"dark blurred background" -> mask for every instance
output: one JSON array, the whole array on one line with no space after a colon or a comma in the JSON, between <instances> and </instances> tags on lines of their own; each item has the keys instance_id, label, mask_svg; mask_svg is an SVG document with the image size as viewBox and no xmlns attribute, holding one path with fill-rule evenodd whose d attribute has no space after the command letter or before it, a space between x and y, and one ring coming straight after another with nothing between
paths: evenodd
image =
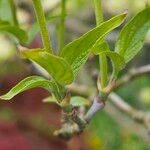
<instances>
[{"instance_id":1,"label":"dark blurred background","mask_svg":"<svg viewBox=\"0 0 150 150\"><path fill-rule=\"evenodd\" d=\"M42 102L42 99L48 96L47 92L40 88L36 88L22 93L17 96L10 101L0 101L0 150L65 150L69 149L74 150L78 149L83 150L150 150L150 139L145 132L145 128L131 119L125 114L121 112L114 106L110 104L101 112L96 114L96 115L85 132L77 138L76 137L69 141L62 140L53 136L53 131L60 127L60 108L54 104L47 104ZM29 62L22 60L19 56L15 44L7 34L0 33L0 95L4 94L11 88L24 78L31 75L37 74L37 72ZM68 0L67 3L66 31L65 36L65 41L66 43L78 37L95 26L94 6L92 0ZM150 76L145 75L137 78L121 87L116 91L127 103L140 110L150 111ZM136 14L136 13L145 8L146 3L150 2L149 0L103 0L104 21L115 15L125 11L128 9L128 16L127 21ZM32 6L31 0L15 0L17 8L17 13L20 24L23 28L29 29L36 20ZM133 61L130 62L126 68L121 74L124 74L129 68L142 66L150 63L150 31L145 40L145 44L143 48ZM43 6L47 17L51 18L60 14L60 0L43 0ZM55 17L49 20L48 26L51 33L52 44L54 49L58 50L58 42L59 18ZM88 61L85 68L81 72L77 82L85 83L90 85L93 84L91 78L85 73L89 70ZM121 27L119 27L108 35L107 39L113 51L114 44ZM29 46L30 48L35 47L42 47L39 32L33 39ZM92 67L98 68L98 59L92 59ZM7 17L7 11L3 12L0 11L0 19L5 14Z\"/></svg>"}]
</instances>

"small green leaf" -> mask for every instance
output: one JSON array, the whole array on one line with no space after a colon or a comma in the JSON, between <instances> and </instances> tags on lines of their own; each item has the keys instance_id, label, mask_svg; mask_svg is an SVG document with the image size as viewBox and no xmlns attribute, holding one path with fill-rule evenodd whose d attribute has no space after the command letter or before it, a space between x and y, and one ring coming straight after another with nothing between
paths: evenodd
<instances>
[{"instance_id":1,"label":"small green leaf","mask_svg":"<svg viewBox=\"0 0 150 150\"><path fill-rule=\"evenodd\" d=\"M0 96L0 99L6 100L10 100L11 99L18 94L26 90L31 89L37 87L42 87L48 90L49 91L54 91L55 89L53 82L50 81L38 76L30 76L32 77L28 77L23 80L10 90L7 94Z\"/></svg>"},{"instance_id":2,"label":"small green leaf","mask_svg":"<svg viewBox=\"0 0 150 150\"><path fill-rule=\"evenodd\" d=\"M125 65L125 61L123 57L117 53L113 51L108 50L110 51L106 50L108 51L101 51L101 49L99 53L98 50L96 54L99 55L104 54L110 58L113 64L113 69L115 74L117 74Z\"/></svg>"},{"instance_id":3,"label":"small green leaf","mask_svg":"<svg viewBox=\"0 0 150 150\"><path fill-rule=\"evenodd\" d=\"M147 32L150 28L150 6L149 8L145 9L136 15L122 30L120 34L116 43L115 51L121 55L125 58L126 63L130 61L140 50L143 46L145 37Z\"/></svg>"},{"instance_id":4,"label":"small green leaf","mask_svg":"<svg viewBox=\"0 0 150 150\"><path fill-rule=\"evenodd\" d=\"M85 105L89 105L90 104L88 100L82 97L78 96L73 96L75 97L71 97L71 102L70 102L72 106L76 107Z\"/></svg>"},{"instance_id":5,"label":"small green leaf","mask_svg":"<svg viewBox=\"0 0 150 150\"><path fill-rule=\"evenodd\" d=\"M91 49L98 39L99 40L100 40L109 32L120 25L124 20L126 16L126 13L121 14L103 23L99 26L86 33L82 36L74 41L65 46L62 50L60 54L60 56L64 58L71 66L74 74L74 76L76 76L78 72L83 65L86 61L90 52L91 52Z\"/></svg>"},{"instance_id":6,"label":"small green leaf","mask_svg":"<svg viewBox=\"0 0 150 150\"><path fill-rule=\"evenodd\" d=\"M109 51L110 50L109 47L108 43L104 41L105 42L100 42L100 44L93 45L95 46L92 48L92 52L97 55L98 54L103 51Z\"/></svg>"},{"instance_id":7,"label":"small green leaf","mask_svg":"<svg viewBox=\"0 0 150 150\"><path fill-rule=\"evenodd\" d=\"M25 44L26 43L28 38L26 32L18 27L7 24L9 23L4 22L0 22L0 31L3 31L13 35L14 36L22 43Z\"/></svg>"},{"instance_id":8,"label":"small green leaf","mask_svg":"<svg viewBox=\"0 0 150 150\"><path fill-rule=\"evenodd\" d=\"M22 56L24 56L26 58L30 59L34 61L42 67L50 74L53 79L59 83L59 84L64 85L70 84L73 80L73 74L70 66L63 58L50 54L44 50L42 49L29 49L31 50L26 50L21 52Z\"/></svg>"}]
</instances>

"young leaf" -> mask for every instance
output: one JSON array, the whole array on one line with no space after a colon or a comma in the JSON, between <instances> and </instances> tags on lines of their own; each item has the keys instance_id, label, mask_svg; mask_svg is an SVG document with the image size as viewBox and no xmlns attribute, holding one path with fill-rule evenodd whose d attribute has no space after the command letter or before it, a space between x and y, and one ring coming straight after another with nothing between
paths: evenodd
<instances>
[{"instance_id":1,"label":"young leaf","mask_svg":"<svg viewBox=\"0 0 150 150\"><path fill-rule=\"evenodd\" d=\"M95 46L92 48L92 52L95 54L98 54L103 51L109 51L110 50L109 47L108 43L104 41L105 42L100 42L100 44L93 45Z\"/></svg>"},{"instance_id":2,"label":"young leaf","mask_svg":"<svg viewBox=\"0 0 150 150\"><path fill-rule=\"evenodd\" d=\"M100 50L98 53L98 50L94 52L97 52L94 54L99 55L104 54L110 58L113 64L113 69L115 73L119 73L117 72L122 69L125 65L125 61L123 57L117 53L113 51L109 51L111 50L107 51L109 50L103 51Z\"/></svg>"},{"instance_id":3,"label":"young leaf","mask_svg":"<svg viewBox=\"0 0 150 150\"><path fill-rule=\"evenodd\" d=\"M86 61L90 52L91 52L91 49L96 42L96 41L101 39L109 32L120 25L124 20L126 16L126 13L124 13L122 14L117 16L103 23L99 26L86 33L82 36L74 41L65 46L62 50L60 54L60 56L64 58L71 66L74 74L74 76L76 76L81 67Z\"/></svg>"},{"instance_id":4,"label":"young leaf","mask_svg":"<svg viewBox=\"0 0 150 150\"><path fill-rule=\"evenodd\" d=\"M150 28L150 7L146 9L145 9L136 15L122 30L120 34L116 43L115 51L121 55L125 58L126 63L130 61L140 50L142 47L144 43L144 39L147 32Z\"/></svg>"},{"instance_id":5,"label":"young leaf","mask_svg":"<svg viewBox=\"0 0 150 150\"><path fill-rule=\"evenodd\" d=\"M77 107L85 105L89 105L89 101L86 99L82 97L78 96L73 96L75 97L71 97L71 101L70 102L72 106Z\"/></svg>"},{"instance_id":6,"label":"young leaf","mask_svg":"<svg viewBox=\"0 0 150 150\"><path fill-rule=\"evenodd\" d=\"M55 89L53 82L50 81L38 76L30 76L32 77L28 77L23 80L10 90L7 94L0 96L0 99L6 100L10 100L11 99L18 94L26 90L31 89L37 87L42 87L48 90L49 91L54 91Z\"/></svg>"},{"instance_id":7,"label":"young leaf","mask_svg":"<svg viewBox=\"0 0 150 150\"><path fill-rule=\"evenodd\" d=\"M4 31L11 34L17 38L21 43L25 44L26 43L28 38L26 32L18 27L7 24L9 23L4 22L0 22L0 31Z\"/></svg>"},{"instance_id":8,"label":"young leaf","mask_svg":"<svg viewBox=\"0 0 150 150\"><path fill-rule=\"evenodd\" d=\"M21 51L22 56L24 56L26 58L30 59L34 61L46 70L52 77L52 78L56 80L56 82L57 82L62 85L70 84L73 80L73 74L70 66L63 58L50 54L42 49L30 49L32 50L27 50Z\"/></svg>"}]
</instances>

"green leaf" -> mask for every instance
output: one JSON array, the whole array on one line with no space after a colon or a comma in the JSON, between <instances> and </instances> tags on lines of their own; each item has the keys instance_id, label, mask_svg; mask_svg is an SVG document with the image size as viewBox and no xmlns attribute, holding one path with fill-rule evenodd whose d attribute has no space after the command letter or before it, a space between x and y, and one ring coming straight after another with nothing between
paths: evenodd
<instances>
[{"instance_id":1,"label":"green leaf","mask_svg":"<svg viewBox=\"0 0 150 150\"><path fill-rule=\"evenodd\" d=\"M93 45L95 46L92 48L92 52L97 55L98 54L103 51L109 51L110 50L109 47L108 43L104 41L105 42L100 42L100 44Z\"/></svg>"},{"instance_id":2,"label":"green leaf","mask_svg":"<svg viewBox=\"0 0 150 150\"><path fill-rule=\"evenodd\" d=\"M15 37L22 43L25 44L26 43L28 38L26 32L18 27L7 24L9 23L3 22L1 20L0 25L0 31L3 31L13 35Z\"/></svg>"},{"instance_id":3,"label":"green leaf","mask_svg":"<svg viewBox=\"0 0 150 150\"><path fill-rule=\"evenodd\" d=\"M85 105L89 105L90 104L88 100L82 97L78 96L73 96L75 97L71 97L71 102L70 102L72 106L76 107Z\"/></svg>"},{"instance_id":4,"label":"green leaf","mask_svg":"<svg viewBox=\"0 0 150 150\"><path fill-rule=\"evenodd\" d=\"M53 79L59 83L59 84L64 85L70 84L73 80L73 74L70 66L63 58L50 54L44 50L42 49L33 49L29 50L26 50L21 52L22 56L24 56L26 58L30 59L34 61L42 67L50 74Z\"/></svg>"},{"instance_id":5,"label":"green leaf","mask_svg":"<svg viewBox=\"0 0 150 150\"><path fill-rule=\"evenodd\" d=\"M60 54L60 56L64 58L71 66L74 74L75 77L82 66L86 61L90 52L91 52L91 49L98 39L99 40L100 40L109 32L120 25L124 20L126 16L126 13L121 14L103 23L99 26L86 33L82 36L74 41L65 46L62 50Z\"/></svg>"},{"instance_id":6,"label":"green leaf","mask_svg":"<svg viewBox=\"0 0 150 150\"><path fill-rule=\"evenodd\" d=\"M31 89L37 87L42 87L48 90L48 91L52 91L56 89L55 88L53 82L50 81L38 76L30 76L32 77L28 77L23 80L10 90L7 94L0 96L0 99L6 100L10 100L11 99L18 94L26 90Z\"/></svg>"},{"instance_id":7,"label":"green leaf","mask_svg":"<svg viewBox=\"0 0 150 150\"><path fill-rule=\"evenodd\" d=\"M123 57L117 53L113 51L108 50L110 51L106 50L107 51L101 51L101 49L99 53L97 49L97 53L94 54L99 55L104 54L110 58L113 64L113 69L115 74L117 74L125 65L125 61Z\"/></svg>"},{"instance_id":8,"label":"green leaf","mask_svg":"<svg viewBox=\"0 0 150 150\"><path fill-rule=\"evenodd\" d=\"M136 15L122 30L120 34L116 43L115 51L121 55L125 58L126 63L130 61L140 50L143 46L145 37L147 32L150 28L150 6L149 8L145 9Z\"/></svg>"}]
</instances>

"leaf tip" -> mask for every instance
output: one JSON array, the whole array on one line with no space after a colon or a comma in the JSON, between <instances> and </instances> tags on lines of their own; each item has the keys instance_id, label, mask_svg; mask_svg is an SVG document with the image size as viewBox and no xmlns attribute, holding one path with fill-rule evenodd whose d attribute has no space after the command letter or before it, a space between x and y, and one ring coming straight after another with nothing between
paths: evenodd
<instances>
[{"instance_id":1,"label":"leaf tip","mask_svg":"<svg viewBox=\"0 0 150 150\"><path fill-rule=\"evenodd\" d=\"M12 99L6 96L8 95L2 95L1 97L0 95L0 100L9 100Z\"/></svg>"}]
</instances>

